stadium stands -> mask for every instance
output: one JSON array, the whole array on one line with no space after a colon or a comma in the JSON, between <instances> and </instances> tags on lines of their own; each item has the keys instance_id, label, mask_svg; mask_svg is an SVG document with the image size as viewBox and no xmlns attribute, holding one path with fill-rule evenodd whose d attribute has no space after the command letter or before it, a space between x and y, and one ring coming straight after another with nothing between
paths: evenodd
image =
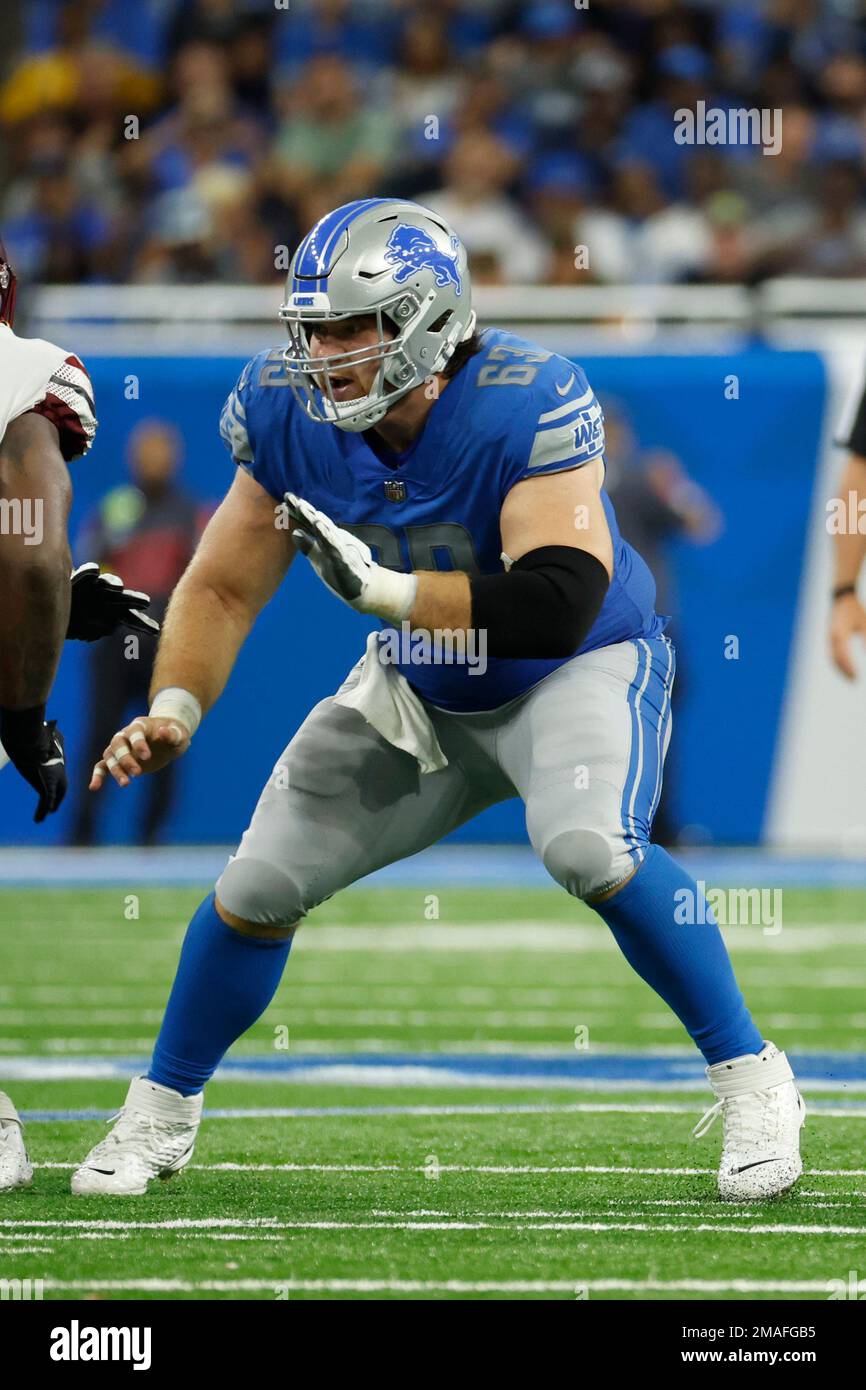
<instances>
[{"instance_id":1,"label":"stadium stands","mask_svg":"<svg viewBox=\"0 0 866 1390\"><path fill-rule=\"evenodd\" d=\"M848 277L866 273L866 22L855 0L594 0L590 6L568 0L439 0L435 7L401 0L179 0L33 0L19 7L18 30L0 74L0 116L5 154L0 211L6 241L24 279L46 283L271 283L277 254L325 210L350 198L384 190L429 201L461 225L479 284L754 283L782 274ZM783 113L784 137L769 154L746 123L722 144L677 142L674 113L702 103L706 111Z\"/></svg>"}]
</instances>

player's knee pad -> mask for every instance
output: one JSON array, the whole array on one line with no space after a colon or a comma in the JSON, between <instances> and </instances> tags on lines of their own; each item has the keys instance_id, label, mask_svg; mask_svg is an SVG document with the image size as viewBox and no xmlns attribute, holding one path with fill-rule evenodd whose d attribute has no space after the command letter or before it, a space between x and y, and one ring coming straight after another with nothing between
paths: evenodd
<instances>
[{"instance_id":1,"label":"player's knee pad","mask_svg":"<svg viewBox=\"0 0 866 1390\"><path fill-rule=\"evenodd\" d=\"M306 913L300 888L292 878L265 860L240 857L231 860L217 882L216 893L220 903L231 913L247 922L276 927L288 926L300 920Z\"/></svg>"},{"instance_id":2,"label":"player's knee pad","mask_svg":"<svg viewBox=\"0 0 866 1390\"><path fill-rule=\"evenodd\" d=\"M549 874L572 895L582 899L604 891L617 879L611 842L603 834L589 828L575 828L557 834L542 851L542 861Z\"/></svg>"}]
</instances>

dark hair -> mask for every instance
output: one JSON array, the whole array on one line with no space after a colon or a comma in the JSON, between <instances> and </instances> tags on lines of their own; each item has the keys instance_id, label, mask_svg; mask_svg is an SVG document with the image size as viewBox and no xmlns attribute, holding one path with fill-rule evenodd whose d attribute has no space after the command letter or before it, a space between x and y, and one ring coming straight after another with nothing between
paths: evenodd
<instances>
[{"instance_id":1,"label":"dark hair","mask_svg":"<svg viewBox=\"0 0 866 1390\"><path fill-rule=\"evenodd\" d=\"M459 344L441 373L447 379L451 379L465 366L469 359L478 353L483 347L481 333L476 329L469 338Z\"/></svg>"}]
</instances>

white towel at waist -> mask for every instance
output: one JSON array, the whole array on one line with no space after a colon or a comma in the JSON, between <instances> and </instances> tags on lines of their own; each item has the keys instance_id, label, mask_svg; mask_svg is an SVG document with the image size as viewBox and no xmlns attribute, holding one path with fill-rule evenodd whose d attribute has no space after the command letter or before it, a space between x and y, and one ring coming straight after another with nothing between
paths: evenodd
<instances>
[{"instance_id":1,"label":"white towel at waist","mask_svg":"<svg viewBox=\"0 0 866 1390\"><path fill-rule=\"evenodd\" d=\"M393 664L379 661L378 631L369 634L358 680L351 688L334 696L334 703L357 710L372 727L388 742L415 757L423 774L433 772L448 766L448 760L440 746L435 730L421 700L414 692L406 679Z\"/></svg>"}]
</instances>

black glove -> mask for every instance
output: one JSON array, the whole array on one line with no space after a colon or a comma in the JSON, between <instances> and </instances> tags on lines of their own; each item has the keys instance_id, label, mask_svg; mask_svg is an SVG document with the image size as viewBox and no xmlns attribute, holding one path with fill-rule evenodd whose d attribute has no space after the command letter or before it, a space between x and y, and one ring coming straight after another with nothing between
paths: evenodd
<instances>
[{"instance_id":1,"label":"black glove","mask_svg":"<svg viewBox=\"0 0 866 1390\"><path fill-rule=\"evenodd\" d=\"M39 800L34 817L35 822L40 823L50 814L58 809L64 798L67 788L63 738L54 720L45 722L45 705L25 710L0 709L0 740L9 758L21 775L38 792Z\"/></svg>"},{"instance_id":2,"label":"black glove","mask_svg":"<svg viewBox=\"0 0 866 1390\"><path fill-rule=\"evenodd\" d=\"M67 638L91 642L107 636L122 625L143 633L158 634L160 625L143 611L150 605L149 595L125 588L120 577L109 573L101 573L97 562L88 562L78 567L71 576L71 602Z\"/></svg>"}]
</instances>

